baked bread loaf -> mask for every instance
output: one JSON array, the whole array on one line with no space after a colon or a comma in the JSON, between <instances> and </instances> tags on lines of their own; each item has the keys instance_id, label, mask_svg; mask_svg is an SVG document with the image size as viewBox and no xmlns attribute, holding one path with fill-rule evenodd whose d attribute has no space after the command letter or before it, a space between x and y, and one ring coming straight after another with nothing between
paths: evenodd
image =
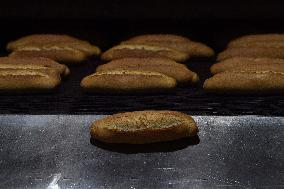
<instances>
[{"instance_id":1,"label":"baked bread loaf","mask_svg":"<svg viewBox=\"0 0 284 189\"><path fill-rule=\"evenodd\" d=\"M179 112L173 111L161 111L149 110L147 111L140 111L121 113L112 115L96 121L93 123L90 129L91 138L96 139L103 142L110 143L119 143L138 144L153 143L157 142L170 141L182 138L194 136L198 133L198 129L195 122L191 116Z\"/></svg>"},{"instance_id":2,"label":"baked bread loaf","mask_svg":"<svg viewBox=\"0 0 284 189\"><path fill-rule=\"evenodd\" d=\"M180 62L186 61L189 57L189 55L188 54L171 48L165 47L148 45L132 44L122 44L113 47L102 54L101 58L106 61L108 61L116 59L133 57L138 58L146 58L150 57L163 58L167 58Z\"/></svg>"},{"instance_id":3,"label":"baked bread loaf","mask_svg":"<svg viewBox=\"0 0 284 189\"><path fill-rule=\"evenodd\" d=\"M180 84L196 83L199 79L197 74L196 73L191 71L183 64L176 63L175 61L169 59L161 58L122 58L124 59L120 59L114 60L106 64L101 65L97 67L96 71L100 71L119 70L129 70L148 71L152 71L161 73L169 76L175 79Z\"/></svg>"},{"instance_id":4,"label":"baked bread loaf","mask_svg":"<svg viewBox=\"0 0 284 189\"><path fill-rule=\"evenodd\" d=\"M282 41L258 41L246 43L242 43L236 44L229 46L229 48L251 48L255 47L264 48L282 48L283 50L284 46L284 40Z\"/></svg>"},{"instance_id":5,"label":"baked bread loaf","mask_svg":"<svg viewBox=\"0 0 284 189\"><path fill-rule=\"evenodd\" d=\"M97 46L92 45L88 42L81 40L75 38L67 35L43 34L34 34L36 35L31 35L23 37L15 41L8 43L7 49L14 52L10 56L31 57L43 57L50 58L56 61L63 62L67 62L71 63L80 62L84 60L88 57L92 55L100 55L100 50Z\"/></svg>"},{"instance_id":6,"label":"baked bread loaf","mask_svg":"<svg viewBox=\"0 0 284 189\"><path fill-rule=\"evenodd\" d=\"M59 85L61 80L59 75L57 71L51 70L30 70L24 69L26 70L6 69L0 69L0 91L1 93L12 92L12 93L25 92L45 91L52 89L53 89Z\"/></svg>"},{"instance_id":7,"label":"baked bread loaf","mask_svg":"<svg viewBox=\"0 0 284 189\"><path fill-rule=\"evenodd\" d=\"M15 51L26 47L39 47L39 48L55 46L63 48L70 48L81 51L87 55L89 56L94 55L98 55L102 52L101 51L97 46L92 45L88 42L83 40L78 39L74 37L66 35L50 34L36 34L32 35L29 35L21 38L15 41L9 42L7 45L7 50L11 51Z\"/></svg>"},{"instance_id":8,"label":"baked bread loaf","mask_svg":"<svg viewBox=\"0 0 284 189\"><path fill-rule=\"evenodd\" d=\"M0 57L0 69L54 69L58 71L61 75L66 76L70 74L70 70L69 69L66 65L62 64L60 64L50 59L46 58L39 57L35 58L30 58L24 57L26 58L5 57Z\"/></svg>"},{"instance_id":9,"label":"baked bread loaf","mask_svg":"<svg viewBox=\"0 0 284 189\"><path fill-rule=\"evenodd\" d=\"M168 91L176 87L176 80L170 77L160 73L156 72L142 71L120 70L115 70L113 71L98 72L84 78L81 82L81 86L84 90L88 92L99 93L109 93L113 94L128 93L152 93L159 92Z\"/></svg>"},{"instance_id":10,"label":"baked bread loaf","mask_svg":"<svg viewBox=\"0 0 284 189\"><path fill-rule=\"evenodd\" d=\"M209 47L202 43L196 42L182 36L170 34L145 34L147 35L142 35L134 37L122 42L122 44L131 44L150 45L166 47L178 50L179 51L189 54L190 57L207 57L214 56L214 51Z\"/></svg>"},{"instance_id":11,"label":"baked bread loaf","mask_svg":"<svg viewBox=\"0 0 284 189\"><path fill-rule=\"evenodd\" d=\"M220 61L234 57L240 57L259 58L283 58L284 60L284 49L280 48L267 48L254 47L250 48L229 48L222 52L218 54L217 60Z\"/></svg>"},{"instance_id":12,"label":"baked bread loaf","mask_svg":"<svg viewBox=\"0 0 284 189\"><path fill-rule=\"evenodd\" d=\"M231 41L228 45L228 47L239 47L243 45L249 44L257 42L261 42L262 43L267 42L269 43L274 41L275 42L283 41L284 43L284 34L257 34L253 35L248 35L242 36L236 39Z\"/></svg>"},{"instance_id":13,"label":"baked bread loaf","mask_svg":"<svg viewBox=\"0 0 284 189\"><path fill-rule=\"evenodd\" d=\"M211 73L214 74L230 70L242 70L267 71L267 70L284 72L284 59L264 58L251 58L239 57L236 57L228 59L225 60L212 65L210 69Z\"/></svg>"},{"instance_id":14,"label":"baked bread loaf","mask_svg":"<svg viewBox=\"0 0 284 189\"><path fill-rule=\"evenodd\" d=\"M26 58L43 57L48 58L53 60L56 61L64 63L79 63L87 59L87 58L86 54L78 50L69 48L68 49L59 47L52 46L54 47L45 47L41 48L37 47L28 47L22 48L9 54L9 57L16 57L21 58L28 57Z\"/></svg>"},{"instance_id":15,"label":"baked bread loaf","mask_svg":"<svg viewBox=\"0 0 284 189\"><path fill-rule=\"evenodd\" d=\"M270 94L271 93L282 93L283 95L284 89L284 72L266 71L224 71L226 72L217 73L212 77L206 80L203 87L207 91L218 93L230 93L228 94L240 93L259 94L266 93Z\"/></svg>"}]
</instances>

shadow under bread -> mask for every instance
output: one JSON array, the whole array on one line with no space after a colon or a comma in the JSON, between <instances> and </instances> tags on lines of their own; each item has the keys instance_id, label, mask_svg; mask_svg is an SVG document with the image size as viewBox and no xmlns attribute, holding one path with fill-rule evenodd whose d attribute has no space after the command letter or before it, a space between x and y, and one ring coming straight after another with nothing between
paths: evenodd
<instances>
[{"instance_id":1,"label":"shadow under bread","mask_svg":"<svg viewBox=\"0 0 284 189\"><path fill-rule=\"evenodd\" d=\"M90 138L90 143L95 146L106 150L128 154L142 153L161 152L170 152L184 149L190 146L196 145L200 143L200 140L198 135L196 135L196 136L184 138L172 141L144 144L121 144L105 143L92 138Z\"/></svg>"}]
</instances>

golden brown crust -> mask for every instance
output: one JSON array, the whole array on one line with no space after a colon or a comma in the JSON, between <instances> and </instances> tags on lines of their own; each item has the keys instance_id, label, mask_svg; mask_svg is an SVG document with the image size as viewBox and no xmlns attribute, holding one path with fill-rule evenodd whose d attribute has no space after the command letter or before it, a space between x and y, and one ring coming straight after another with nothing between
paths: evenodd
<instances>
[{"instance_id":1,"label":"golden brown crust","mask_svg":"<svg viewBox=\"0 0 284 189\"><path fill-rule=\"evenodd\" d=\"M246 70L263 71L267 70L284 72L284 59L264 58L251 58L239 57L236 57L228 59L225 60L212 65L210 69L211 73L214 74L230 70Z\"/></svg>"},{"instance_id":2,"label":"golden brown crust","mask_svg":"<svg viewBox=\"0 0 284 189\"><path fill-rule=\"evenodd\" d=\"M141 71L121 70L113 70L115 71L98 72L88 76L84 78L81 82L81 87L86 91L96 93L109 93L113 94L128 93L150 93L166 91L170 90L176 87L176 83L175 79L160 73L156 72Z\"/></svg>"},{"instance_id":3,"label":"golden brown crust","mask_svg":"<svg viewBox=\"0 0 284 189\"><path fill-rule=\"evenodd\" d=\"M257 34L253 35L248 35L242 36L236 39L231 41L228 45L228 47L238 47L242 45L243 44L247 44L257 42L265 42L280 41L284 41L284 34Z\"/></svg>"},{"instance_id":4,"label":"golden brown crust","mask_svg":"<svg viewBox=\"0 0 284 189\"><path fill-rule=\"evenodd\" d=\"M152 71L161 73L169 76L177 80L177 82L181 84L194 83L198 81L198 75L195 73L191 71L183 64L176 63L175 61L169 59L159 58L122 58L124 59L120 59L114 60L106 64L101 65L97 67L96 71L122 70L131 70L148 71Z\"/></svg>"},{"instance_id":5,"label":"golden brown crust","mask_svg":"<svg viewBox=\"0 0 284 189\"><path fill-rule=\"evenodd\" d=\"M33 69L23 69L19 68L21 69L11 68L12 69L8 68L3 68L5 69L0 68L0 72L1 70L2 75L7 72L8 73L11 75L13 75L13 72L18 73L20 74L18 75L24 75L24 74L26 71L28 76L29 74L29 72L38 73L38 76L39 75L43 75L41 76L47 75L51 77L57 78L58 76L60 79L60 74L57 70L53 69L43 68L35 69L31 68ZM37 74L33 74L36 75L37 75Z\"/></svg>"},{"instance_id":6,"label":"golden brown crust","mask_svg":"<svg viewBox=\"0 0 284 189\"><path fill-rule=\"evenodd\" d=\"M113 60L107 63L109 65L114 65L112 66L119 65L129 65L130 63L134 64L138 64L138 63L142 65L154 65L169 66L174 65L180 67L186 68L186 65L184 64L177 63L176 61L166 58L155 58L151 57L147 58L133 58L129 57L131 58L124 58ZM98 66L100 67L104 65L102 65ZM105 65L107 64L103 64Z\"/></svg>"},{"instance_id":7,"label":"golden brown crust","mask_svg":"<svg viewBox=\"0 0 284 189\"><path fill-rule=\"evenodd\" d=\"M5 69L0 69L0 92L25 92L44 91L48 90L53 89L59 85L61 80L60 81L60 76L58 73L51 70L21 70L11 69L13 70Z\"/></svg>"},{"instance_id":8,"label":"golden brown crust","mask_svg":"<svg viewBox=\"0 0 284 189\"><path fill-rule=\"evenodd\" d=\"M241 57L260 58L284 58L284 50L281 48L266 48L254 47L252 48L231 48L227 49L219 54L217 58L218 61L221 61L229 58L236 57Z\"/></svg>"},{"instance_id":9,"label":"golden brown crust","mask_svg":"<svg viewBox=\"0 0 284 189\"><path fill-rule=\"evenodd\" d=\"M179 35L169 34L143 34L145 35L141 35L133 37L127 40L127 41L140 42L156 41L160 42L161 41L167 41L175 43L181 43L190 42L191 40L185 37Z\"/></svg>"},{"instance_id":10,"label":"golden brown crust","mask_svg":"<svg viewBox=\"0 0 284 189\"><path fill-rule=\"evenodd\" d=\"M214 76L206 80L203 87L207 91L219 93L232 93L230 94L239 93L249 93L253 94L264 93L280 93L284 92L284 72L264 71L226 71L214 75Z\"/></svg>"},{"instance_id":11,"label":"golden brown crust","mask_svg":"<svg viewBox=\"0 0 284 189\"><path fill-rule=\"evenodd\" d=\"M66 76L70 75L71 72L69 68L66 66L66 68L64 72L64 76Z\"/></svg>"},{"instance_id":12,"label":"golden brown crust","mask_svg":"<svg viewBox=\"0 0 284 189\"><path fill-rule=\"evenodd\" d=\"M116 59L133 57L138 58L146 58L150 57L163 58L167 58L180 62L186 61L189 57L189 55L171 48L166 47L162 47L146 45L139 45L133 44L135 45L118 45L114 47L113 47L102 54L101 58L104 60L108 61Z\"/></svg>"},{"instance_id":13,"label":"golden brown crust","mask_svg":"<svg viewBox=\"0 0 284 189\"><path fill-rule=\"evenodd\" d=\"M120 143L139 144L159 142L176 140L181 138L195 136L199 132L195 122L191 116L179 112L171 111L161 111L149 110L147 111L141 111L121 113L112 115L96 121L93 123L90 129L91 137L100 141L108 143Z\"/></svg>"},{"instance_id":14,"label":"golden brown crust","mask_svg":"<svg viewBox=\"0 0 284 189\"><path fill-rule=\"evenodd\" d=\"M255 47L264 48L284 48L284 41L254 41L256 42L242 43L241 43L229 46L229 48L241 48L239 47L246 48L251 48Z\"/></svg>"},{"instance_id":15,"label":"golden brown crust","mask_svg":"<svg viewBox=\"0 0 284 189\"><path fill-rule=\"evenodd\" d=\"M70 36L68 35L47 34L31 34L33 35L28 35L20 38L14 41L9 42L7 46L7 49L13 51L18 49L19 47L26 46L26 44L31 44L29 43L34 42L38 41L42 43L46 43L65 42L69 42L76 41L79 39Z\"/></svg>"},{"instance_id":16,"label":"golden brown crust","mask_svg":"<svg viewBox=\"0 0 284 189\"><path fill-rule=\"evenodd\" d=\"M26 47L45 47L52 46L67 47L72 48L76 50L82 51L84 53L88 56L95 55L99 55L101 51L100 50L97 46L91 45L89 42L78 39L77 38L66 35L46 34L35 34L33 35L29 35L21 38L15 41L8 43L7 48L8 50L13 51L19 50Z\"/></svg>"},{"instance_id":17,"label":"golden brown crust","mask_svg":"<svg viewBox=\"0 0 284 189\"><path fill-rule=\"evenodd\" d=\"M9 56L10 57L15 57L22 58L26 57L29 58L40 57L49 58L56 61L66 63L79 63L87 59L87 56L83 53L81 51L68 49L45 49L23 48L23 49L12 52Z\"/></svg>"},{"instance_id":18,"label":"golden brown crust","mask_svg":"<svg viewBox=\"0 0 284 189\"><path fill-rule=\"evenodd\" d=\"M49 69L53 69L57 70L60 74L66 76L70 74L70 72L69 68L65 65L64 64L60 64L50 59L46 58L39 57L31 58L26 58L6 57L0 57L0 68L3 69L42 69L44 68Z\"/></svg>"},{"instance_id":19,"label":"golden brown crust","mask_svg":"<svg viewBox=\"0 0 284 189\"><path fill-rule=\"evenodd\" d=\"M201 56L207 57L214 56L214 51L209 47L202 43L192 41L189 39L181 36L169 34L149 34L145 35L142 35L131 38L126 41L123 41L122 44L139 44L168 47L169 48L175 49L182 52L188 53L190 57L203 57Z\"/></svg>"}]
</instances>

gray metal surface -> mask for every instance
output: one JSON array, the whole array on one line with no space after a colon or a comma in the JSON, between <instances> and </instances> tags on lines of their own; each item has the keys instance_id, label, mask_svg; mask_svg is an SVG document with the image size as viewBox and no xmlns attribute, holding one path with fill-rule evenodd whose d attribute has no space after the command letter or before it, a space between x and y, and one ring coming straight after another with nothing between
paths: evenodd
<instances>
[{"instance_id":1,"label":"gray metal surface","mask_svg":"<svg viewBox=\"0 0 284 189\"><path fill-rule=\"evenodd\" d=\"M194 116L200 130L198 137L175 142L150 145L141 145L137 146L121 145L109 146L90 140L89 133L89 126L92 121L103 116L80 115L0 115L0 188L44 188L53 189L78 188L217 188L284 188L284 117L268 117L246 116L231 117L215 116Z\"/></svg>"}]
</instances>

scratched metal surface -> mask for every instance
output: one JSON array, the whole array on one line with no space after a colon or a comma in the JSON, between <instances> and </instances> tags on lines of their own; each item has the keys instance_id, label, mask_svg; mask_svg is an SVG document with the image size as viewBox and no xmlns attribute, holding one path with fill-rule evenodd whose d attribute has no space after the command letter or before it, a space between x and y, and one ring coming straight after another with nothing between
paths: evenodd
<instances>
[{"instance_id":1,"label":"scratched metal surface","mask_svg":"<svg viewBox=\"0 0 284 189\"><path fill-rule=\"evenodd\" d=\"M87 115L0 115L0 188L44 188L53 189L78 188L186 188L284 188L284 117L239 116L235 117L211 116L194 116L200 130L198 137L175 142L152 145L128 146L124 145L109 146L90 140L89 135L89 126L92 121L103 116Z\"/></svg>"}]
</instances>

